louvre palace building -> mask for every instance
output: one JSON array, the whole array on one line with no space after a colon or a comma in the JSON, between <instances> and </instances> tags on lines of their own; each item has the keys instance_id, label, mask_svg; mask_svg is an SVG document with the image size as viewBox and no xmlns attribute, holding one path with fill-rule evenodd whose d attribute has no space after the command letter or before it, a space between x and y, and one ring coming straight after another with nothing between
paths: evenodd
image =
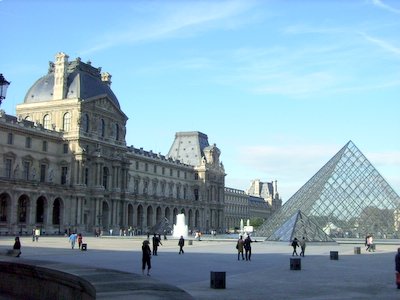
<instances>
[{"instance_id":1,"label":"louvre palace building","mask_svg":"<svg viewBox=\"0 0 400 300\"><path fill-rule=\"evenodd\" d=\"M227 219L237 221L239 217L252 217L250 204L241 211L235 210L235 201L225 204L225 168L220 160L221 150L214 144L209 144L207 135L198 131L178 132L168 153L164 155L126 145L126 125L128 118L121 109L119 101L111 89L111 75L78 59L71 61L65 53L57 53L54 62L50 62L47 74L36 81L28 91L22 104L17 105L15 117L0 110L0 234L31 233L33 228L40 228L45 234L58 234L68 230L83 232L93 232L97 230L110 230L131 229L137 234L143 234L164 220L175 224L177 214L184 213L189 230L225 232L228 228ZM276 207L261 197L253 206L258 215L268 217ZM275 190L272 195L280 207L279 196Z\"/></svg>"}]
</instances>

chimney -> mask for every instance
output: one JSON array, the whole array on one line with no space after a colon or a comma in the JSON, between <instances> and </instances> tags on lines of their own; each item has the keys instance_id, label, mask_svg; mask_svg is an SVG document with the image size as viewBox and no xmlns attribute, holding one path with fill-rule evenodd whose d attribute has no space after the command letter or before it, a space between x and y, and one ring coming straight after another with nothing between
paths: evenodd
<instances>
[{"instance_id":1,"label":"chimney","mask_svg":"<svg viewBox=\"0 0 400 300\"><path fill-rule=\"evenodd\" d=\"M60 52L56 54L54 66L54 79L53 96L53 100L58 100L63 99L66 97L67 87L67 80L68 74L67 76L68 60L69 56L62 52Z\"/></svg>"},{"instance_id":2,"label":"chimney","mask_svg":"<svg viewBox=\"0 0 400 300\"><path fill-rule=\"evenodd\" d=\"M277 186L277 180L276 180L274 181L273 182L273 198L275 198L278 193Z\"/></svg>"},{"instance_id":3,"label":"chimney","mask_svg":"<svg viewBox=\"0 0 400 300\"><path fill-rule=\"evenodd\" d=\"M254 182L254 192L255 196L256 196L260 197L260 179L256 179Z\"/></svg>"}]
</instances>

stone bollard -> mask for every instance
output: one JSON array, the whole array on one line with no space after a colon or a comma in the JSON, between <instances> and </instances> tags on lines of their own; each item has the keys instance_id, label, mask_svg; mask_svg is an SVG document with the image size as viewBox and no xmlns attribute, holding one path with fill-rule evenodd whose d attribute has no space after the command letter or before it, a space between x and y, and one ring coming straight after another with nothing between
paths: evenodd
<instances>
[{"instance_id":1,"label":"stone bollard","mask_svg":"<svg viewBox=\"0 0 400 300\"><path fill-rule=\"evenodd\" d=\"M290 270L301 270L301 259L299 258L290 258Z\"/></svg>"},{"instance_id":2,"label":"stone bollard","mask_svg":"<svg viewBox=\"0 0 400 300\"><path fill-rule=\"evenodd\" d=\"M354 247L354 254L361 254L361 247Z\"/></svg>"},{"instance_id":3,"label":"stone bollard","mask_svg":"<svg viewBox=\"0 0 400 300\"><path fill-rule=\"evenodd\" d=\"M210 276L210 287L216 289L225 289L226 287L226 272L217 272L211 271Z\"/></svg>"},{"instance_id":4,"label":"stone bollard","mask_svg":"<svg viewBox=\"0 0 400 300\"><path fill-rule=\"evenodd\" d=\"M193 240L188 240L188 245L193 245Z\"/></svg>"},{"instance_id":5,"label":"stone bollard","mask_svg":"<svg viewBox=\"0 0 400 300\"><path fill-rule=\"evenodd\" d=\"M330 251L330 260L338 260L339 255L338 257L338 251Z\"/></svg>"}]
</instances>

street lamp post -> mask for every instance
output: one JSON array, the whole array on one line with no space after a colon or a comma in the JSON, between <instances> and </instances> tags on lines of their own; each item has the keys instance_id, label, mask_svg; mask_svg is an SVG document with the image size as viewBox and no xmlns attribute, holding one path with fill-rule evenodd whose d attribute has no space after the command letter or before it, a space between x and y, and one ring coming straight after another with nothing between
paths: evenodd
<instances>
[{"instance_id":1,"label":"street lamp post","mask_svg":"<svg viewBox=\"0 0 400 300\"><path fill-rule=\"evenodd\" d=\"M7 89L10 84L10 82L5 79L3 75L4 74L0 74L0 106L2 102L6 97Z\"/></svg>"}]
</instances>

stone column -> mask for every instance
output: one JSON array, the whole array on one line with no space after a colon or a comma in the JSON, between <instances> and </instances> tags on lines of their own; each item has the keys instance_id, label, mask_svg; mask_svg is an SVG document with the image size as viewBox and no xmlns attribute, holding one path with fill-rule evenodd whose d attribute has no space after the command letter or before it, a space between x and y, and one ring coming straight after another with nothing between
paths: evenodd
<instances>
[{"instance_id":1,"label":"stone column","mask_svg":"<svg viewBox=\"0 0 400 300\"><path fill-rule=\"evenodd\" d=\"M82 197L78 197L77 200L77 224L79 227L82 223Z\"/></svg>"}]
</instances>

